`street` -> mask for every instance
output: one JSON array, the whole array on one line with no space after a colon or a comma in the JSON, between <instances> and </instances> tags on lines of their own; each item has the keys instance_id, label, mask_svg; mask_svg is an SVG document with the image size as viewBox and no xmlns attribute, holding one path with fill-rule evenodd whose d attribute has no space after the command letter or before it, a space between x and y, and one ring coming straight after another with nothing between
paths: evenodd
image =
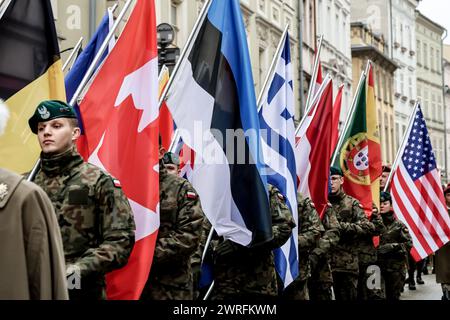
<instances>
[{"instance_id":1,"label":"street","mask_svg":"<svg viewBox=\"0 0 450 320\"><path fill-rule=\"evenodd\" d=\"M404 291L401 296L399 300L441 300L442 292L440 284L436 284L436 278L434 274L429 275L422 275L422 279L424 280L425 284L421 285L416 284L417 290L413 291L409 290L407 284L404 288Z\"/></svg>"}]
</instances>

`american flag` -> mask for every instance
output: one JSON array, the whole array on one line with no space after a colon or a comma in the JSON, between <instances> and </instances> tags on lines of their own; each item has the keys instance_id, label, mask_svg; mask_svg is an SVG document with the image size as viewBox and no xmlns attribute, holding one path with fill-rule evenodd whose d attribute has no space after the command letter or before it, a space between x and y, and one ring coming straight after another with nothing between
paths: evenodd
<instances>
[{"instance_id":1,"label":"american flag","mask_svg":"<svg viewBox=\"0 0 450 320\"><path fill-rule=\"evenodd\" d=\"M410 254L418 261L430 255L448 242L450 237L450 219L446 207L435 157L426 125L420 106L418 106L402 157L394 174L391 191L392 195L394 211L398 218L407 225L413 240L413 247Z\"/></svg>"}]
</instances>

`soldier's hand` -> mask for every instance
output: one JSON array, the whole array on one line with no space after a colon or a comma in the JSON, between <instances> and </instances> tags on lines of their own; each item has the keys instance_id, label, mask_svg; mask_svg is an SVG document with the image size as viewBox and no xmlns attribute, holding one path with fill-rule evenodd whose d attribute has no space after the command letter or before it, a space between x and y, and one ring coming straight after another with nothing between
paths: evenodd
<instances>
[{"instance_id":1,"label":"soldier's hand","mask_svg":"<svg viewBox=\"0 0 450 320\"><path fill-rule=\"evenodd\" d=\"M217 246L215 251L216 253L216 258L222 258L226 256L237 252L243 249L244 247L236 243L229 240L225 240Z\"/></svg>"},{"instance_id":2,"label":"soldier's hand","mask_svg":"<svg viewBox=\"0 0 450 320\"><path fill-rule=\"evenodd\" d=\"M382 254L386 254L392 252L395 248L394 244L385 244L378 247L378 253Z\"/></svg>"}]
</instances>

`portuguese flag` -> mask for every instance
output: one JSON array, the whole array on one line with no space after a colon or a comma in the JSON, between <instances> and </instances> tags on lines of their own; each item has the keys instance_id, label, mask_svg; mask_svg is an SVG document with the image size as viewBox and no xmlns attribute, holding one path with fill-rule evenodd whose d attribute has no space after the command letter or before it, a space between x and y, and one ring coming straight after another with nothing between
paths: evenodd
<instances>
[{"instance_id":1,"label":"portuguese flag","mask_svg":"<svg viewBox=\"0 0 450 320\"><path fill-rule=\"evenodd\" d=\"M5 100L11 115L4 134L0 138L0 166L21 173L31 170L39 156L40 148L36 138L31 132L28 125L28 121L40 101L48 99L54 99L65 100L64 79L50 0L8 0L2 2L0 9L0 98Z\"/></svg>"},{"instance_id":2,"label":"portuguese flag","mask_svg":"<svg viewBox=\"0 0 450 320\"><path fill-rule=\"evenodd\" d=\"M334 166L340 166L344 174L344 191L349 195L359 200L368 216L372 213L372 202L379 208L379 178L382 172L381 151L379 129L375 102L373 68L369 62L368 74L363 77L359 92L355 93L357 97L355 109L351 119L344 133L344 137L342 145L338 146L337 155Z\"/></svg>"}]
</instances>

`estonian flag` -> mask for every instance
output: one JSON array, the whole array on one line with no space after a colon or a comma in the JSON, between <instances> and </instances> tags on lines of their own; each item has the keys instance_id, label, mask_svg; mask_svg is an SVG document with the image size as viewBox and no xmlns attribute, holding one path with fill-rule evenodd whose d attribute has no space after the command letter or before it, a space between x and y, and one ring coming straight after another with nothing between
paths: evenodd
<instances>
[{"instance_id":1,"label":"estonian flag","mask_svg":"<svg viewBox=\"0 0 450 320\"><path fill-rule=\"evenodd\" d=\"M188 57L181 62L179 72L174 75L173 86L169 89L167 103L183 140L196 154L192 183L199 193L204 211L217 233L226 238L243 245L256 245L272 239L271 218L265 179L262 175L263 167L262 153L259 139L260 131L252 73L245 30L238 0L213 0L207 15L193 43L188 44L190 48ZM251 134L243 138L226 139L231 134L243 131Z\"/></svg>"},{"instance_id":2,"label":"estonian flag","mask_svg":"<svg viewBox=\"0 0 450 320\"><path fill-rule=\"evenodd\" d=\"M40 148L36 138L29 129L28 121L40 101L50 99L66 100L64 79L50 0L13 0L4 2L0 10L0 98L6 100L11 116L4 135L0 137L0 166L21 173L25 172L31 169L39 156Z\"/></svg>"}]
</instances>

